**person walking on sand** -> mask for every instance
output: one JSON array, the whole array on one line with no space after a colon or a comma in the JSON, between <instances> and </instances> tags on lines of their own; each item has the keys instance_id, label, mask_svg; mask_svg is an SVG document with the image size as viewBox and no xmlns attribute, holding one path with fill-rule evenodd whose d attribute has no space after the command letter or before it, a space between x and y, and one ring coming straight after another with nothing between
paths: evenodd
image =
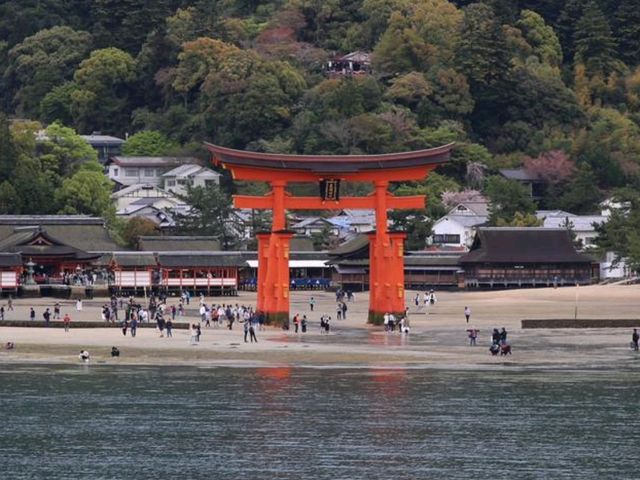
<instances>
[{"instance_id":1,"label":"person walking on sand","mask_svg":"<svg viewBox=\"0 0 640 480\"><path fill-rule=\"evenodd\" d=\"M82 301L81 299L77 299L76 304L76 309L78 312L82 311L83 305L82 306Z\"/></svg>"},{"instance_id":2,"label":"person walking on sand","mask_svg":"<svg viewBox=\"0 0 640 480\"><path fill-rule=\"evenodd\" d=\"M503 327L500 332L500 344L502 345L506 345L507 343L507 333L506 328Z\"/></svg>"},{"instance_id":3,"label":"person walking on sand","mask_svg":"<svg viewBox=\"0 0 640 480\"><path fill-rule=\"evenodd\" d=\"M60 305L57 301L54 305L53 318L53 320L60 320Z\"/></svg>"},{"instance_id":4,"label":"person walking on sand","mask_svg":"<svg viewBox=\"0 0 640 480\"><path fill-rule=\"evenodd\" d=\"M249 322L249 331L250 339L251 343L255 342L257 343L258 341L255 332L254 324L251 322Z\"/></svg>"},{"instance_id":5,"label":"person walking on sand","mask_svg":"<svg viewBox=\"0 0 640 480\"><path fill-rule=\"evenodd\" d=\"M464 310L464 314L466 319L466 323L470 323L469 322L471 315L471 309L467 306L465 306Z\"/></svg>"},{"instance_id":6,"label":"person walking on sand","mask_svg":"<svg viewBox=\"0 0 640 480\"><path fill-rule=\"evenodd\" d=\"M68 313L67 312L64 316L63 320L64 328L65 332L69 332L69 328L71 320L71 319Z\"/></svg>"},{"instance_id":7,"label":"person walking on sand","mask_svg":"<svg viewBox=\"0 0 640 480\"><path fill-rule=\"evenodd\" d=\"M11 296L9 296L8 301L8 311L12 311L14 310L13 305L13 300Z\"/></svg>"},{"instance_id":8,"label":"person walking on sand","mask_svg":"<svg viewBox=\"0 0 640 480\"><path fill-rule=\"evenodd\" d=\"M314 310L315 300L313 296L312 296L309 301L310 311L313 312Z\"/></svg>"},{"instance_id":9,"label":"person walking on sand","mask_svg":"<svg viewBox=\"0 0 640 480\"><path fill-rule=\"evenodd\" d=\"M127 336L126 335L129 325L128 320L125 318L122 322L122 330L123 336Z\"/></svg>"},{"instance_id":10,"label":"person walking on sand","mask_svg":"<svg viewBox=\"0 0 640 480\"><path fill-rule=\"evenodd\" d=\"M472 346L476 346L477 337L478 337L479 330L474 327L469 328L471 329L467 329L469 341L469 345Z\"/></svg>"},{"instance_id":11,"label":"person walking on sand","mask_svg":"<svg viewBox=\"0 0 640 480\"><path fill-rule=\"evenodd\" d=\"M247 338L249 333L249 326L250 322L247 318L246 320L244 320L243 328L244 338L244 343L246 343L248 342Z\"/></svg>"},{"instance_id":12,"label":"person walking on sand","mask_svg":"<svg viewBox=\"0 0 640 480\"><path fill-rule=\"evenodd\" d=\"M632 336L632 346L634 351L638 351L639 350L639 346L640 334L639 334L637 329L634 328Z\"/></svg>"},{"instance_id":13,"label":"person walking on sand","mask_svg":"<svg viewBox=\"0 0 640 480\"><path fill-rule=\"evenodd\" d=\"M33 321L35 320L36 314L36 313L33 307L31 307L30 310L30 320Z\"/></svg>"},{"instance_id":14,"label":"person walking on sand","mask_svg":"<svg viewBox=\"0 0 640 480\"><path fill-rule=\"evenodd\" d=\"M197 334L196 325L194 324L190 324L190 338L191 336L190 344L195 346L196 344L197 346Z\"/></svg>"},{"instance_id":15,"label":"person walking on sand","mask_svg":"<svg viewBox=\"0 0 640 480\"><path fill-rule=\"evenodd\" d=\"M166 322L165 326L167 335L166 333L167 338L172 337L172 332L173 322L171 318L169 318Z\"/></svg>"},{"instance_id":16,"label":"person walking on sand","mask_svg":"<svg viewBox=\"0 0 640 480\"><path fill-rule=\"evenodd\" d=\"M138 325L138 321L136 317L137 316L133 316L130 326L131 330L131 337L136 337L137 329Z\"/></svg>"},{"instance_id":17,"label":"person walking on sand","mask_svg":"<svg viewBox=\"0 0 640 480\"><path fill-rule=\"evenodd\" d=\"M43 317L45 325L45 327L49 327L51 315L49 308L46 308L45 312L43 313Z\"/></svg>"}]
</instances>

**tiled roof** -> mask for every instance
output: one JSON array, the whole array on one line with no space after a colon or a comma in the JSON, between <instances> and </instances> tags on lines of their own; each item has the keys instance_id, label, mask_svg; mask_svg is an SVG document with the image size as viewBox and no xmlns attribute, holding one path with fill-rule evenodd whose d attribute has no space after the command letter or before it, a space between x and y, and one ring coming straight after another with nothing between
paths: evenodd
<instances>
[{"instance_id":1,"label":"tiled roof","mask_svg":"<svg viewBox=\"0 0 640 480\"><path fill-rule=\"evenodd\" d=\"M0 215L0 242L17 232L33 230L40 228L63 243L81 250L89 252L107 252L119 249L114 241L110 238L102 218L79 215Z\"/></svg>"},{"instance_id":2,"label":"tiled roof","mask_svg":"<svg viewBox=\"0 0 640 480\"><path fill-rule=\"evenodd\" d=\"M577 252L567 230L563 229L529 228L499 228L479 228L469 253L460 258L460 263L590 263L591 259Z\"/></svg>"},{"instance_id":3,"label":"tiled roof","mask_svg":"<svg viewBox=\"0 0 640 480\"><path fill-rule=\"evenodd\" d=\"M205 252L220 251L220 242L216 237L208 236L141 236L139 239L140 250L147 251L163 252L174 251L200 251Z\"/></svg>"},{"instance_id":4,"label":"tiled roof","mask_svg":"<svg viewBox=\"0 0 640 480\"><path fill-rule=\"evenodd\" d=\"M113 163L125 167L172 167L187 163L192 164L198 161L196 158L190 157L152 157L138 156L134 157L120 156L112 156L107 162L107 164Z\"/></svg>"}]
</instances>

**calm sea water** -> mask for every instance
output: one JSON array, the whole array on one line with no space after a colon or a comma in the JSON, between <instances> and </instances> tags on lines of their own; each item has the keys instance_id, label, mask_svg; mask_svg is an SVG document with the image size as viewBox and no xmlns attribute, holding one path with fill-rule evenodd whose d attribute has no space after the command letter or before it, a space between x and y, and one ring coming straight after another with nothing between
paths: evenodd
<instances>
[{"instance_id":1,"label":"calm sea water","mask_svg":"<svg viewBox=\"0 0 640 480\"><path fill-rule=\"evenodd\" d=\"M382 479L629 479L640 478L640 371L538 371L499 369L468 371L356 369L248 368L165 368L89 366L33 367L35 366L0 366L0 479Z\"/></svg>"}]
</instances>

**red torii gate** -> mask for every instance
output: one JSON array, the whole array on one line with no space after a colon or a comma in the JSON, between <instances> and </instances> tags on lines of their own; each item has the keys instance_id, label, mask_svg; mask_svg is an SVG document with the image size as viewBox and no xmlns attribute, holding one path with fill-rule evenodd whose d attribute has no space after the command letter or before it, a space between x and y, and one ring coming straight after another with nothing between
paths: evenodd
<instances>
[{"instance_id":1,"label":"red torii gate","mask_svg":"<svg viewBox=\"0 0 640 480\"><path fill-rule=\"evenodd\" d=\"M230 170L234 180L269 182L272 191L262 197L234 195L235 208L271 209L273 213L271 233L257 233L258 249L257 310L264 313L268 322L282 322L289 319L289 245L293 233L286 230L286 210L374 209L376 213L376 230L368 234L370 239L370 290L369 323L380 323L385 312L400 314L405 310L403 247L404 233L387 231L387 209L423 209L425 204L425 195L394 197L388 190L389 182L422 180L437 166L448 161L453 144L423 150L392 154L331 156L327 155L287 155L242 151L205 143L212 156L213 163ZM368 182L373 184L374 191L370 196L339 198L339 186L341 180L353 182ZM286 190L288 182L319 182L322 196L316 197L298 197L290 195Z\"/></svg>"}]
</instances>

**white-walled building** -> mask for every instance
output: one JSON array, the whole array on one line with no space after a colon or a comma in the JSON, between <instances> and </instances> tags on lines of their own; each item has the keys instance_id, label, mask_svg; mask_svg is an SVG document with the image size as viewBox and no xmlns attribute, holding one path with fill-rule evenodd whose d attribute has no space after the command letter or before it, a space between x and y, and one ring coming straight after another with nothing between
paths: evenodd
<instances>
[{"instance_id":1,"label":"white-walled building","mask_svg":"<svg viewBox=\"0 0 640 480\"><path fill-rule=\"evenodd\" d=\"M569 228L576 234L576 241L580 242L581 248L589 248L594 246L597 233L595 230L595 225L607 222L608 217L601 215L576 215L560 210L541 210L536 212L536 217L543 221L543 227L552 229L561 228Z\"/></svg>"},{"instance_id":2,"label":"white-walled building","mask_svg":"<svg viewBox=\"0 0 640 480\"><path fill-rule=\"evenodd\" d=\"M450 210L448 214L436 221L432 228L432 235L429 239L429 244L441 247L460 247L468 249L472 244L477 228L487 222L488 218L488 204L485 202L468 202L459 204Z\"/></svg>"},{"instance_id":3,"label":"white-walled building","mask_svg":"<svg viewBox=\"0 0 640 480\"><path fill-rule=\"evenodd\" d=\"M150 184L161 186L164 173L177 167L184 164L194 164L198 160L191 157L136 157L114 156L107 161L107 176L121 188L125 186L140 184Z\"/></svg>"},{"instance_id":4,"label":"white-walled building","mask_svg":"<svg viewBox=\"0 0 640 480\"><path fill-rule=\"evenodd\" d=\"M152 184L139 184L126 187L112 194L111 196L116 208L116 215L121 218L128 219L135 217L142 217L153 221L161 228L169 228L175 225L174 215L177 212L185 214L189 211L189 205L170 192L168 192Z\"/></svg>"},{"instance_id":5,"label":"white-walled building","mask_svg":"<svg viewBox=\"0 0 640 480\"><path fill-rule=\"evenodd\" d=\"M196 187L210 187L219 186L221 174L210 169L196 164L184 164L173 169L167 172L162 175L165 190L180 195L187 195L187 186Z\"/></svg>"}]
</instances>

